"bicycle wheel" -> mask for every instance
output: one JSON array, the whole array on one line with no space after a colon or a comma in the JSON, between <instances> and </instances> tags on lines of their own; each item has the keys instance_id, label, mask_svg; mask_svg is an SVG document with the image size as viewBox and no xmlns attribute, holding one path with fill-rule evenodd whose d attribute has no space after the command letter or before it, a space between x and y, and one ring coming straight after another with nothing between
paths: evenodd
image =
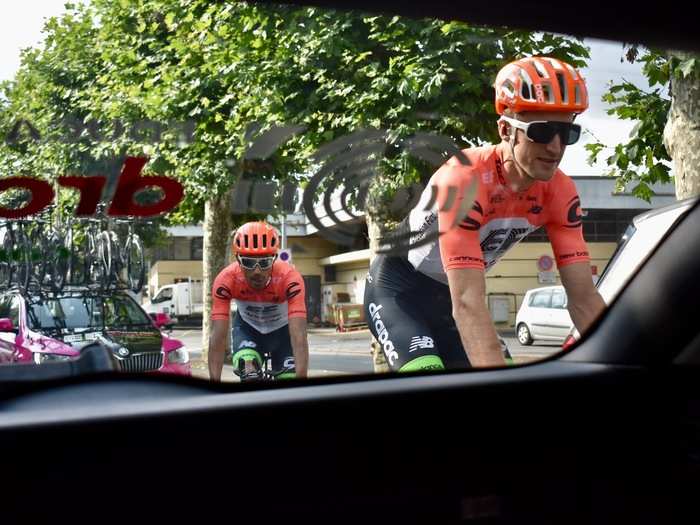
<instances>
[{"instance_id":1,"label":"bicycle wheel","mask_svg":"<svg viewBox=\"0 0 700 525\"><path fill-rule=\"evenodd\" d=\"M71 252L66 246L66 239L62 238L59 232L52 230L49 235L46 242L47 250L47 269L45 279L52 291L57 292L61 291L68 278L69 265Z\"/></svg>"},{"instance_id":2,"label":"bicycle wheel","mask_svg":"<svg viewBox=\"0 0 700 525\"><path fill-rule=\"evenodd\" d=\"M30 276L39 288L43 287L45 279L49 270L51 252L48 247L48 242L44 234L41 224L33 224L27 235L29 244Z\"/></svg>"},{"instance_id":3,"label":"bicycle wheel","mask_svg":"<svg viewBox=\"0 0 700 525\"><path fill-rule=\"evenodd\" d=\"M31 247L28 239L22 227L21 226L14 230L10 230L12 241L12 247L13 284L16 284L23 293L28 289L32 272L30 259Z\"/></svg>"},{"instance_id":4,"label":"bicycle wheel","mask_svg":"<svg viewBox=\"0 0 700 525\"><path fill-rule=\"evenodd\" d=\"M109 231L102 231L93 237L97 256L94 268L96 270L94 283L99 285L101 289L107 289L111 283L113 265L112 256L113 251L112 246L112 238Z\"/></svg>"},{"instance_id":5,"label":"bicycle wheel","mask_svg":"<svg viewBox=\"0 0 700 525\"><path fill-rule=\"evenodd\" d=\"M121 275L125 272L125 266L124 257L122 252L117 234L114 231L108 230L102 233L106 233L108 237L108 241L105 241L109 248L109 258L110 264L108 276L108 284L110 285L119 286L120 282L124 280Z\"/></svg>"},{"instance_id":6,"label":"bicycle wheel","mask_svg":"<svg viewBox=\"0 0 700 525\"><path fill-rule=\"evenodd\" d=\"M8 227L5 227L0 233L0 288L7 288L10 286L12 275L12 266L11 262L12 250L12 239Z\"/></svg>"},{"instance_id":7,"label":"bicycle wheel","mask_svg":"<svg viewBox=\"0 0 700 525\"><path fill-rule=\"evenodd\" d=\"M88 232L86 235L86 242L87 250L85 254L85 265L87 277L86 282L87 285L97 285L102 286L104 278L104 266L98 240L98 236Z\"/></svg>"},{"instance_id":8,"label":"bicycle wheel","mask_svg":"<svg viewBox=\"0 0 700 525\"><path fill-rule=\"evenodd\" d=\"M67 261L67 268L65 284L76 286L80 286L89 283L89 278L88 263L90 248L90 236L88 232L76 232L69 226L64 241L64 249L68 252Z\"/></svg>"},{"instance_id":9,"label":"bicycle wheel","mask_svg":"<svg viewBox=\"0 0 700 525\"><path fill-rule=\"evenodd\" d=\"M145 280L145 262L143 246L139 236L135 234L131 234L127 239L124 249L125 264L126 270L126 283L130 290L137 294L142 290Z\"/></svg>"}]
</instances>

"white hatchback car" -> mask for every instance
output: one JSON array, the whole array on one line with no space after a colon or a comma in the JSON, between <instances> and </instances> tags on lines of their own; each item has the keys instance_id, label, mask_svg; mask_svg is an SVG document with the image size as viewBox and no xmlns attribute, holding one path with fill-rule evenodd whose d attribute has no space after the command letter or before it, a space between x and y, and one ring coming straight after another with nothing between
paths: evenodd
<instances>
[{"instance_id":1,"label":"white hatchback car","mask_svg":"<svg viewBox=\"0 0 700 525\"><path fill-rule=\"evenodd\" d=\"M528 290L525 295L516 317L516 335L521 345L530 345L535 340L548 341L562 343L567 337L573 325L567 307L567 296L563 286L551 286Z\"/></svg>"}]
</instances>

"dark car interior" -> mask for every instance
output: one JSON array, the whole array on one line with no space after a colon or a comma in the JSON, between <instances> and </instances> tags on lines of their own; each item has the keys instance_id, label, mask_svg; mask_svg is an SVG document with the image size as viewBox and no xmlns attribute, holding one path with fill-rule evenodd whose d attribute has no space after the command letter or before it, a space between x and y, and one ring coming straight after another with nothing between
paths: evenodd
<instances>
[{"instance_id":1,"label":"dark car interior","mask_svg":"<svg viewBox=\"0 0 700 525\"><path fill-rule=\"evenodd\" d=\"M5 523L142 523L470 523L698 523L697 492L700 487L700 338L697 319L700 210L696 204L674 228L587 336L566 353L538 363L501 370L309 379L302 383L228 387L190 378L147 377L115 373L107 350L96 344L76 363L42 367L46 380L37 381L36 371L0 378L0 522ZM689 17L668 6L659 13L625 1L578 4L510 0L469 5L437 1L415 8L391 2L338 3L334 5L529 27L628 40L642 38L678 48L700 47Z\"/></svg>"}]
</instances>

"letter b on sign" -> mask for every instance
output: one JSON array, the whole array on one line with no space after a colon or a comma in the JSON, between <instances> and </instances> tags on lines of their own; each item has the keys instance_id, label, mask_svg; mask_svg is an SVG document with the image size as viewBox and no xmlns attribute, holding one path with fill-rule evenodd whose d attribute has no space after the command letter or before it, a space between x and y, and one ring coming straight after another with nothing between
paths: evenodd
<instances>
[{"instance_id":1,"label":"letter b on sign","mask_svg":"<svg viewBox=\"0 0 700 525\"><path fill-rule=\"evenodd\" d=\"M153 216L173 209L181 202L184 193L182 185L176 180L163 176L154 176L144 177L139 174L148 160L144 158L128 157L125 162L113 201L109 209L109 216ZM159 187L165 195L158 203L146 205L140 205L134 202L134 196L140 191L150 187Z\"/></svg>"}]
</instances>

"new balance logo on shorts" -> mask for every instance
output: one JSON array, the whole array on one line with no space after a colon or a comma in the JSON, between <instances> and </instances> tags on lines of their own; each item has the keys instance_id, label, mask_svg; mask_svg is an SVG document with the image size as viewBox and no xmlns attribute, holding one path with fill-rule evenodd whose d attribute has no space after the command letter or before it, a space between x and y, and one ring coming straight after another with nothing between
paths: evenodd
<instances>
[{"instance_id":1,"label":"new balance logo on shorts","mask_svg":"<svg viewBox=\"0 0 700 525\"><path fill-rule=\"evenodd\" d=\"M427 336L416 336L411 339L409 347L409 353L419 349L423 349L434 348L434 343L433 339Z\"/></svg>"},{"instance_id":2,"label":"new balance logo on shorts","mask_svg":"<svg viewBox=\"0 0 700 525\"><path fill-rule=\"evenodd\" d=\"M253 341L247 341L243 340L239 345L239 349L242 348L256 348L257 344Z\"/></svg>"}]
</instances>

